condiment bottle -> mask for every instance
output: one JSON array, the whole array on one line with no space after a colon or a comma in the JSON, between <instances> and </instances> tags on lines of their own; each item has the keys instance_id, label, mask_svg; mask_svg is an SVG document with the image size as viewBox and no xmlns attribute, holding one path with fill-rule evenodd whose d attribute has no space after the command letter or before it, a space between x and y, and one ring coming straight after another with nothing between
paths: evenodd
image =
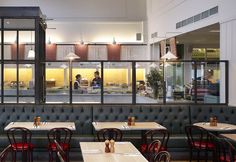
<instances>
[{"instance_id":1,"label":"condiment bottle","mask_svg":"<svg viewBox=\"0 0 236 162\"><path fill-rule=\"evenodd\" d=\"M110 143L109 140L106 140L105 143L105 153L109 153L110 152L109 143Z\"/></svg>"},{"instance_id":2,"label":"condiment bottle","mask_svg":"<svg viewBox=\"0 0 236 162\"><path fill-rule=\"evenodd\" d=\"M128 120L128 124L127 122L128 126L131 126L132 119L129 115Z\"/></svg>"},{"instance_id":3,"label":"condiment bottle","mask_svg":"<svg viewBox=\"0 0 236 162\"><path fill-rule=\"evenodd\" d=\"M135 117L132 117L131 120L131 125L134 126L135 124Z\"/></svg>"},{"instance_id":4,"label":"condiment bottle","mask_svg":"<svg viewBox=\"0 0 236 162\"><path fill-rule=\"evenodd\" d=\"M217 118L218 117L215 117L213 118L214 122L214 126L217 126L217 121L218 123Z\"/></svg>"},{"instance_id":5,"label":"condiment bottle","mask_svg":"<svg viewBox=\"0 0 236 162\"><path fill-rule=\"evenodd\" d=\"M210 117L210 126L214 126L214 121L213 117Z\"/></svg>"},{"instance_id":6,"label":"condiment bottle","mask_svg":"<svg viewBox=\"0 0 236 162\"><path fill-rule=\"evenodd\" d=\"M37 126L37 117L34 117L34 126Z\"/></svg>"},{"instance_id":7,"label":"condiment bottle","mask_svg":"<svg viewBox=\"0 0 236 162\"><path fill-rule=\"evenodd\" d=\"M40 119L40 117L36 117L36 122L38 127L40 124L41 117Z\"/></svg>"},{"instance_id":8,"label":"condiment bottle","mask_svg":"<svg viewBox=\"0 0 236 162\"><path fill-rule=\"evenodd\" d=\"M110 140L110 152L113 153L115 152L115 147L114 144L115 146L115 141L114 140Z\"/></svg>"}]
</instances>

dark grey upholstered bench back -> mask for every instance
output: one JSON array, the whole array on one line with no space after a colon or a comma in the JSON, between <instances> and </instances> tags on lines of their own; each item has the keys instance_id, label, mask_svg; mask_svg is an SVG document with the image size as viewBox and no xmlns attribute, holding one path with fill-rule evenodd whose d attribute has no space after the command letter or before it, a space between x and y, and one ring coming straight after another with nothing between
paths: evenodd
<instances>
[{"instance_id":1,"label":"dark grey upholstered bench back","mask_svg":"<svg viewBox=\"0 0 236 162\"><path fill-rule=\"evenodd\" d=\"M3 132L4 127L9 123L13 121L33 121L34 116L39 116L41 117L41 121L68 121L75 122L76 126L77 133L82 135L87 134L92 134L92 124L91 126L92 118L92 106L88 105L72 105L74 106L68 105L0 105L0 132Z\"/></svg>"},{"instance_id":2,"label":"dark grey upholstered bench back","mask_svg":"<svg viewBox=\"0 0 236 162\"><path fill-rule=\"evenodd\" d=\"M101 106L94 106L93 111L93 121L127 121L128 116L134 116L136 117L136 121L155 121L165 126L171 132L169 133L177 134L184 133L184 127L190 123L189 114L189 106L185 105L177 106L179 105L172 105L174 106L168 105L128 105L130 106L124 105L105 105Z\"/></svg>"},{"instance_id":3,"label":"dark grey upholstered bench back","mask_svg":"<svg viewBox=\"0 0 236 162\"><path fill-rule=\"evenodd\" d=\"M231 107L224 105L193 105L195 106L191 106L191 123L194 123L202 121L208 122L210 117L215 116L217 116L219 122L224 122L229 123L236 124L236 120L235 117L236 113L236 109L235 107Z\"/></svg>"}]
</instances>

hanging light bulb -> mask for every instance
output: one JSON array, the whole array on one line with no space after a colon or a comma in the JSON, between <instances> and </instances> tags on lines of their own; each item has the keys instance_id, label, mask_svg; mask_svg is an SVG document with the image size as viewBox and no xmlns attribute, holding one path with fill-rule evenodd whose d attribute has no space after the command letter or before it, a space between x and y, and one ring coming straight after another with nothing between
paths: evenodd
<instances>
[{"instance_id":1,"label":"hanging light bulb","mask_svg":"<svg viewBox=\"0 0 236 162\"><path fill-rule=\"evenodd\" d=\"M35 52L32 47L33 42L32 39L32 30L31 32L31 48L28 52L28 56L27 57L32 59L35 58Z\"/></svg>"}]
</instances>

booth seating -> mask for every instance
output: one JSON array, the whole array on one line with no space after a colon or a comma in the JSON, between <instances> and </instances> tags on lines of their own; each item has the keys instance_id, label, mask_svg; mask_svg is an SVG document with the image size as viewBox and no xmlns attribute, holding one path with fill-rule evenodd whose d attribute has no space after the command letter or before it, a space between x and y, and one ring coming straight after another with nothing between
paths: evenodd
<instances>
[{"instance_id":1,"label":"booth seating","mask_svg":"<svg viewBox=\"0 0 236 162\"><path fill-rule=\"evenodd\" d=\"M170 133L170 138L168 144L168 151L172 152L185 152L188 154L187 138L184 131L185 126L200 121L208 121L211 116L216 115L219 121L236 124L235 116L236 108L223 105L50 105L42 105L8 104L0 105L0 148L4 148L9 144L4 127L9 123L13 121L33 121L35 116L40 116L42 121L66 121L75 122L76 130L73 134L71 144L71 151L80 151L79 142L84 141L94 141L96 133L92 126L92 121L127 121L128 116L135 116L137 121L155 121L166 127ZM47 139L46 133L33 132L32 141L36 148L34 149L46 149L48 140ZM138 148L140 144L141 134L140 132L124 132L123 140L127 140L133 142Z\"/></svg>"}]
</instances>

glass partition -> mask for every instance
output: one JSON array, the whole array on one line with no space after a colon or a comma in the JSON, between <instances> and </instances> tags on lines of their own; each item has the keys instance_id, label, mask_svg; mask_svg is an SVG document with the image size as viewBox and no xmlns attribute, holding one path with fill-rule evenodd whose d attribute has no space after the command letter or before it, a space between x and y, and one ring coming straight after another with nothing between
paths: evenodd
<instances>
[{"instance_id":1,"label":"glass partition","mask_svg":"<svg viewBox=\"0 0 236 162\"><path fill-rule=\"evenodd\" d=\"M22 64L20 65L19 66L19 98L19 102L22 103L34 103L35 89L35 80L34 82L35 75L34 64Z\"/></svg>"},{"instance_id":2,"label":"glass partition","mask_svg":"<svg viewBox=\"0 0 236 162\"><path fill-rule=\"evenodd\" d=\"M16 60L17 56L17 32L15 31L4 31L4 60Z\"/></svg>"},{"instance_id":3,"label":"glass partition","mask_svg":"<svg viewBox=\"0 0 236 162\"><path fill-rule=\"evenodd\" d=\"M68 62L47 62L46 65L46 81L45 85L46 89L46 103L69 103L69 77L68 79L69 71L69 67Z\"/></svg>"},{"instance_id":4,"label":"glass partition","mask_svg":"<svg viewBox=\"0 0 236 162\"><path fill-rule=\"evenodd\" d=\"M200 103L221 103L220 99L220 95L226 96L225 95L225 94L226 93L220 93L220 87L221 87L225 87L225 85L223 86L219 85L224 83L219 82L221 81L220 80L225 77L221 75L224 68L223 63L215 62L201 62L197 63L197 76L196 80L197 98L197 102ZM223 92L223 88L222 90L222 92ZM221 70L222 68L222 72Z\"/></svg>"},{"instance_id":5,"label":"glass partition","mask_svg":"<svg viewBox=\"0 0 236 162\"><path fill-rule=\"evenodd\" d=\"M73 85L72 102L75 103L101 103L101 86L102 82L101 73L101 63L99 62L73 62L72 77L72 81Z\"/></svg>"},{"instance_id":6,"label":"glass partition","mask_svg":"<svg viewBox=\"0 0 236 162\"><path fill-rule=\"evenodd\" d=\"M17 71L16 64L5 64L4 67L4 102L7 103L16 103L17 101L17 85L20 83L17 83Z\"/></svg>"},{"instance_id":7,"label":"glass partition","mask_svg":"<svg viewBox=\"0 0 236 162\"><path fill-rule=\"evenodd\" d=\"M136 62L136 67L135 65L136 71L136 103L163 103L163 94L164 96L163 89L164 82L163 71L163 66L160 66L160 62Z\"/></svg>"},{"instance_id":8,"label":"glass partition","mask_svg":"<svg viewBox=\"0 0 236 162\"><path fill-rule=\"evenodd\" d=\"M169 62L169 61L164 63L164 67L165 73L164 77L165 81L166 91L166 102L169 103L194 103L194 98L195 94L194 87L194 63L190 62Z\"/></svg>"},{"instance_id":9,"label":"glass partition","mask_svg":"<svg viewBox=\"0 0 236 162\"><path fill-rule=\"evenodd\" d=\"M104 99L104 103L132 103L132 62L104 62L103 81L104 93L103 95Z\"/></svg>"},{"instance_id":10,"label":"glass partition","mask_svg":"<svg viewBox=\"0 0 236 162\"><path fill-rule=\"evenodd\" d=\"M19 31L19 50L18 59L21 60L34 60L35 56L35 32L33 31Z\"/></svg>"}]
</instances>

